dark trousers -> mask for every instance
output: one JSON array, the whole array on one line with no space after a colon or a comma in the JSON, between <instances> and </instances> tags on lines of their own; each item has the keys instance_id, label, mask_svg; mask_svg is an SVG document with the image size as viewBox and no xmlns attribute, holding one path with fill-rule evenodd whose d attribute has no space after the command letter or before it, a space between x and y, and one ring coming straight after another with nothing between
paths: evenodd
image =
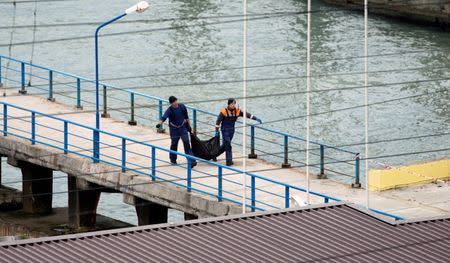
<instances>
[{"instance_id":1,"label":"dark trousers","mask_svg":"<svg viewBox=\"0 0 450 263\"><path fill-rule=\"evenodd\" d=\"M182 140L184 148L186 154L191 155L193 155L190 145L188 131L183 127L184 128L177 128L179 129L172 128L170 129L171 143L170 149L173 151L177 151L178 149L178 144L180 139ZM170 153L170 162L175 163L177 159L177 154Z\"/></svg>"},{"instance_id":2,"label":"dark trousers","mask_svg":"<svg viewBox=\"0 0 450 263\"><path fill-rule=\"evenodd\" d=\"M222 144L220 149L220 153L221 155L224 151L226 154L226 163L229 164L232 162L232 149L231 142L233 138L235 130L233 129L235 128L225 128L221 130L222 132Z\"/></svg>"}]
</instances>

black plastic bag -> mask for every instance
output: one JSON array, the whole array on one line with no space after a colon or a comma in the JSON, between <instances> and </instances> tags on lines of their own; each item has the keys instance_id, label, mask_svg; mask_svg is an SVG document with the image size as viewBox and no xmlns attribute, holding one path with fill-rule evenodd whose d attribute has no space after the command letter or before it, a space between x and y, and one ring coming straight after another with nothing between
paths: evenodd
<instances>
[{"instance_id":1,"label":"black plastic bag","mask_svg":"<svg viewBox=\"0 0 450 263\"><path fill-rule=\"evenodd\" d=\"M216 136L208 140L200 140L195 134L191 133L191 142L193 154L195 156L206 160L210 160L220 155L220 137Z\"/></svg>"}]
</instances>

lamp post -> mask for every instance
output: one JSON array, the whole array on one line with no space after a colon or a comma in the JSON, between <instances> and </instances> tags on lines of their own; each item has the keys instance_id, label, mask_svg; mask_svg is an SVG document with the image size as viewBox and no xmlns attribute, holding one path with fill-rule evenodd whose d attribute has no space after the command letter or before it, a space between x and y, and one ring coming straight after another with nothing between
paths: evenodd
<instances>
[{"instance_id":1,"label":"lamp post","mask_svg":"<svg viewBox=\"0 0 450 263\"><path fill-rule=\"evenodd\" d=\"M368 147L369 141L369 122L368 93L368 0L365 0L364 3L364 89L365 97L364 95L365 101L364 105L365 113L365 170L365 174L366 208L368 209L370 208L369 197L369 156L369 151Z\"/></svg>"},{"instance_id":2,"label":"lamp post","mask_svg":"<svg viewBox=\"0 0 450 263\"><path fill-rule=\"evenodd\" d=\"M149 8L149 4L145 1L142 1L127 9L121 14L104 23L97 27L95 34L95 67L96 71L95 75L96 79L96 124L93 136L93 146L94 152L93 156L94 162L98 162L100 155L100 139L99 132L100 128L99 95L99 74L98 51L98 37L100 29L116 21L129 14L137 13L141 13Z\"/></svg>"},{"instance_id":3,"label":"lamp post","mask_svg":"<svg viewBox=\"0 0 450 263\"><path fill-rule=\"evenodd\" d=\"M310 205L310 158L309 153L310 155L310 127L311 123L310 108L310 104L311 82L311 0L308 0L307 3L307 64L306 79L307 83L306 102L306 132L306 165L307 183L307 187L306 191L307 195L307 204Z\"/></svg>"}]
</instances>

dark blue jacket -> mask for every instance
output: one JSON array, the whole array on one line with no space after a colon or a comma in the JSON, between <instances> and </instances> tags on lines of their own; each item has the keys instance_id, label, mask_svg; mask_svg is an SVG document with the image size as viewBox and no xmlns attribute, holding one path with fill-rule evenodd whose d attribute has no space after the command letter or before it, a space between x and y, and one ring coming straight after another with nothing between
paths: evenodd
<instances>
[{"instance_id":1,"label":"dark blue jacket","mask_svg":"<svg viewBox=\"0 0 450 263\"><path fill-rule=\"evenodd\" d=\"M188 125L187 120L189 119L187 109L185 105L183 104L179 104L177 108L175 108L171 106L167 109L161 119L164 122L168 117L169 121L169 125L170 129L178 129L183 127L184 128Z\"/></svg>"}]
</instances>

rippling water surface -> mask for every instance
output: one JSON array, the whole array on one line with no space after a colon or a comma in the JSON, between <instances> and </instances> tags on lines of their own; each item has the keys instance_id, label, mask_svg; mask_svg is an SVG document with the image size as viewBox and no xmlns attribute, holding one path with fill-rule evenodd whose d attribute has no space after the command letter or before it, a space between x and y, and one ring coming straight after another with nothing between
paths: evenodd
<instances>
[{"instance_id":1,"label":"rippling water surface","mask_svg":"<svg viewBox=\"0 0 450 263\"><path fill-rule=\"evenodd\" d=\"M123 21L137 21L132 23L117 23L106 28L101 39L101 75L103 80L121 87L136 88L151 95L166 97L172 94L199 107L216 112L224 105L227 97L239 97L242 93L242 32L241 1L210 1L206 0L182 1L171 0L151 3L151 9L143 14L126 17ZM386 164L410 163L448 157L449 151L432 151L450 146L449 140L450 120L449 63L450 34L431 28L404 23L380 17L371 17L369 38L370 52L370 141L381 141L370 146L370 155L380 157L369 164L373 169ZM263 126L303 136L305 129L305 86L306 28L305 1L283 1L249 0L249 80L248 94L263 96L249 99L249 110L268 123ZM361 13L340 10L315 0L312 10L323 10L312 15L313 90L332 90L312 93L312 139L332 145L345 145L346 149L363 152L364 133L363 84L363 18ZM93 33L99 21L104 21L136 1L83 1L43 2L37 4L37 24L58 24L79 23L78 25L37 28L33 62L39 64L93 78ZM136 224L134 209L122 203L121 196L116 194L102 194L100 213ZM28 61L31 55L32 26L14 29L11 56ZM12 4L0 4L0 54L8 55L13 9ZM16 25L33 25L34 3L16 5ZM14 168L5 167L3 181L19 188L20 173ZM55 206L67 206L67 194L55 195ZM66 191L66 178L55 179L55 191ZM181 220L181 214L171 210L171 221ZM304 152L291 154L292 159L304 160ZM212 132L211 126L202 125L202 132ZM283 150L268 147L267 152L278 153ZM264 134L265 138L277 142L281 139ZM348 160L350 156L339 156L334 153L334 158ZM346 175L332 175L337 179L346 180ZM137 114L146 115L150 110L141 110ZM117 101L110 107L121 106ZM279 157L269 157L280 162ZM411 137L417 139L397 140ZM118 97L125 95L117 92ZM285 121L275 120L291 118Z\"/></svg>"}]
</instances>

